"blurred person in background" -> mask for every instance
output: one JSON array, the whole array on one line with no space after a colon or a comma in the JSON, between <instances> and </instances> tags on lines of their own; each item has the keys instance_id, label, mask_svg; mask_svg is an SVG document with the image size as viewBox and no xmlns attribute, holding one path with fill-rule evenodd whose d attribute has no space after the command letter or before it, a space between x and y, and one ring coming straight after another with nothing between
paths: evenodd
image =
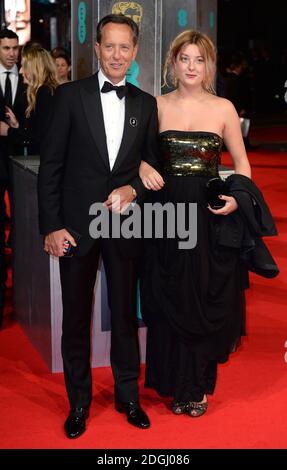
<instances>
[{"instance_id":1,"label":"blurred person in background","mask_svg":"<svg viewBox=\"0 0 287 470\"><path fill-rule=\"evenodd\" d=\"M9 128L9 118L7 115L7 105L17 116L18 121L22 124L25 119L25 110L27 105L25 88L22 78L19 74L17 65L19 54L19 41L16 33L8 29L4 29L0 31L0 325L2 324L6 281L7 277L7 271L5 261L5 221L7 217L5 203L5 193L9 188L9 168L8 163L9 159L9 155L15 155L22 152L12 139L7 137L7 132Z\"/></svg>"},{"instance_id":2,"label":"blurred person in background","mask_svg":"<svg viewBox=\"0 0 287 470\"><path fill-rule=\"evenodd\" d=\"M57 74L58 78L60 84L66 83L70 81L71 63L70 57L69 56L66 52L53 50L52 52L52 56L55 62L57 70Z\"/></svg>"},{"instance_id":3,"label":"blurred person in background","mask_svg":"<svg viewBox=\"0 0 287 470\"><path fill-rule=\"evenodd\" d=\"M39 154L40 148L40 144L45 134L52 114L53 106L53 97L55 90L59 84L56 67L50 53L42 47L35 46L31 47L29 45L28 49L24 48L22 52L21 65L20 73L22 73L24 81L27 85L27 98L28 104L26 110L26 121L23 126L17 117L9 107L6 107L6 115L9 120L9 126L5 131L8 136L25 144L28 145L29 154Z\"/></svg>"}]
</instances>

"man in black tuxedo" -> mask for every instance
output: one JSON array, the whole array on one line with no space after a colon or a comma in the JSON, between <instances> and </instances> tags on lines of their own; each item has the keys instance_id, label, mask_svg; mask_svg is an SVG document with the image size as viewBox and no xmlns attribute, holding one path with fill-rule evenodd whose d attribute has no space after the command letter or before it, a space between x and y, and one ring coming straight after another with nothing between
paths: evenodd
<instances>
[{"instance_id":1,"label":"man in black tuxedo","mask_svg":"<svg viewBox=\"0 0 287 470\"><path fill-rule=\"evenodd\" d=\"M158 156L157 137L158 131L157 110L155 98L125 81L125 75L137 53L138 27L131 19L122 15L108 15L99 22L97 29L96 53L100 62L100 71L89 78L63 85L56 90L54 117L41 153L41 162L39 176L39 209L41 233L45 235L45 249L50 255L60 256L60 269L63 305L62 353L66 386L71 409L65 424L66 435L70 438L79 437L85 430L85 423L92 397L90 358L90 328L93 291L96 278L99 256L103 258L107 278L108 298L111 311L111 364L115 382L115 406L117 411L125 413L129 423L141 428L148 428L151 423L139 403L137 382L140 368L136 311L137 264L142 242L138 239L92 238L89 234L89 226L92 219L89 215L89 207L96 202L104 203L109 213L122 213L125 206L135 199L139 201L143 198L145 190L138 175L141 158L156 166ZM77 247L74 257L64 257L66 240ZM115 196L120 197L120 202L112 200Z\"/></svg>"},{"instance_id":2,"label":"man in black tuxedo","mask_svg":"<svg viewBox=\"0 0 287 470\"><path fill-rule=\"evenodd\" d=\"M9 123L6 122L6 106L12 109L19 122L23 124L25 117L25 111L27 104L25 86L20 75L16 64L18 60L19 50L18 35L12 31L7 29L0 30L0 325L2 325L6 276L7 277L5 261L5 203L4 199L5 191L9 189L8 162L9 155L17 154L20 150L9 137Z\"/></svg>"}]
</instances>

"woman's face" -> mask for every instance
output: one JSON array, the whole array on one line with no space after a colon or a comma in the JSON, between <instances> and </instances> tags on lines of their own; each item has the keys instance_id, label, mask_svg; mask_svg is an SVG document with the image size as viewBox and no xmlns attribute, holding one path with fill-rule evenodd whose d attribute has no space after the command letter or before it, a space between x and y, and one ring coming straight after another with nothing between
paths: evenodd
<instances>
[{"instance_id":1,"label":"woman's face","mask_svg":"<svg viewBox=\"0 0 287 470\"><path fill-rule=\"evenodd\" d=\"M68 74L69 76L70 67L65 59L61 57L55 59L55 62L57 69L58 78L61 80L67 80L69 79Z\"/></svg>"},{"instance_id":2,"label":"woman's face","mask_svg":"<svg viewBox=\"0 0 287 470\"><path fill-rule=\"evenodd\" d=\"M202 83L205 77L205 62L204 58L201 54L197 45L193 44L187 44L181 48L174 62L174 67L175 75L178 80L180 84L187 86L202 86Z\"/></svg>"}]
</instances>

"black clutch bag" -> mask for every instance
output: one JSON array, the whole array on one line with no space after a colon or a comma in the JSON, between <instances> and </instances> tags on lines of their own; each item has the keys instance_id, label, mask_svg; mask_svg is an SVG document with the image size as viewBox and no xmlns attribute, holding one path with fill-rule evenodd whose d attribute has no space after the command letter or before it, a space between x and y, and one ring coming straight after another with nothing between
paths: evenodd
<instances>
[{"instance_id":1,"label":"black clutch bag","mask_svg":"<svg viewBox=\"0 0 287 470\"><path fill-rule=\"evenodd\" d=\"M226 192L225 183L220 177L216 177L209 180L206 184L206 197L207 201L211 208L216 209L222 208L225 204L225 200L222 200L217 196L222 195L227 195Z\"/></svg>"}]
</instances>

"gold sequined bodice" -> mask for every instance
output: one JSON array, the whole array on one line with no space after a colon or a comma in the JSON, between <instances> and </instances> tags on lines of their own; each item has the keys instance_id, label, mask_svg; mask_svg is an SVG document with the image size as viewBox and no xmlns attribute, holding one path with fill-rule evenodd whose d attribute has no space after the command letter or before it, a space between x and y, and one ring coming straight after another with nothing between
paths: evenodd
<instances>
[{"instance_id":1,"label":"gold sequined bodice","mask_svg":"<svg viewBox=\"0 0 287 470\"><path fill-rule=\"evenodd\" d=\"M174 131L165 131L160 133L160 137L161 155L163 163L163 171L165 175L180 176L201 176L214 177L218 175L218 167L223 140L219 135L212 132L202 131Z\"/></svg>"}]
</instances>

